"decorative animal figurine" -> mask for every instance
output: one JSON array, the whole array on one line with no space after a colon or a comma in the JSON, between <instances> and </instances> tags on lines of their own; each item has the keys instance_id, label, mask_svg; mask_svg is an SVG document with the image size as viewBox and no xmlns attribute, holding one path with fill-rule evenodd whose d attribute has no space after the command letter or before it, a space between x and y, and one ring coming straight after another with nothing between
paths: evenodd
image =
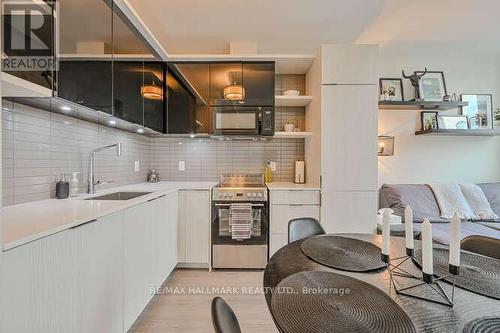
<instances>
[{"instance_id":1,"label":"decorative animal figurine","mask_svg":"<svg viewBox=\"0 0 500 333\"><path fill-rule=\"evenodd\" d=\"M420 99L419 92L419 86L421 77L423 77L428 71L426 67L423 73L419 74L415 73L411 75L405 75L405 73L403 69L402 71L402 75L405 79L409 79L412 85L415 89L415 100L419 100Z\"/></svg>"}]
</instances>

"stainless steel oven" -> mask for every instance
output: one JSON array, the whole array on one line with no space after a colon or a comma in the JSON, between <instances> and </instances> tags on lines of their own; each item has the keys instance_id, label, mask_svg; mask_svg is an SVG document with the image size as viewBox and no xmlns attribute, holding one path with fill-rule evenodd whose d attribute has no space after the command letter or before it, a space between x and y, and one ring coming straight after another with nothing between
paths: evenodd
<instances>
[{"instance_id":1,"label":"stainless steel oven","mask_svg":"<svg viewBox=\"0 0 500 333\"><path fill-rule=\"evenodd\" d=\"M244 106L224 106L222 107L212 107L211 109L213 113L213 124L214 134L220 136L241 136L245 135L252 136L274 136L274 107Z\"/></svg>"},{"instance_id":2,"label":"stainless steel oven","mask_svg":"<svg viewBox=\"0 0 500 333\"><path fill-rule=\"evenodd\" d=\"M211 229L212 251L212 268L240 268L263 269L267 265L268 251L269 227L269 213L267 189L263 183L255 184L233 184L222 183L214 187L212 195L212 216ZM235 239L232 234L230 219L231 206L234 204L243 204L251 209L251 230L250 237L245 239Z\"/></svg>"}]
</instances>

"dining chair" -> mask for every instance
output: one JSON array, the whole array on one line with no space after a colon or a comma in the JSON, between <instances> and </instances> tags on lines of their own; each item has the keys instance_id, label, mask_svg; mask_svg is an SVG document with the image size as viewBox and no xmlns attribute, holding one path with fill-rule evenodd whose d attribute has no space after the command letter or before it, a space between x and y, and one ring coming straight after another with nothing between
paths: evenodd
<instances>
[{"instance_id":1,"label":"dining chair","mask_svg":"<svg viewBox=\"0 0 500 333\"><path fill-rule=\"evenodd\" d=\"M475 235L471 235L464 238L461 242L461 249L467 251L498 259L500 260L500 239L484 236Z\"/></svg>"},{"instance_id":2,"label":"dining chair","mask_svg":"<svg viewBox=\"0 0 500 333\"><path fill-rule=\"evenodd\" d=\"M323 228L317 219L309 217L305 217L303 218L299 218L289 221L288 228L288 243L290 243L298 240L316 235L325 234L325 232Z\"/></svg>"},{"instance_id":3,"label":"dining chair","mask_svg":"<svg viewBox=\"0 0 500 333\"><path fill-rule=\"evenodd\" d=\"M214 329L216 333L242 333L237 319L232 309L226 302L223 298L219 297L214 297L211 304L211 309L212 321Z\"/></svg>"}]
</instances>

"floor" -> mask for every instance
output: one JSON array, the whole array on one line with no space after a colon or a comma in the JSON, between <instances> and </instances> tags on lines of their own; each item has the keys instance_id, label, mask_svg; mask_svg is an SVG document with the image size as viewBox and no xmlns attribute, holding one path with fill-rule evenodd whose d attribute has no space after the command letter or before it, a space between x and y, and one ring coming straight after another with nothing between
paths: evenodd
<instances>
[{"instance_id":1,"label":"floor","mask_svg":"<svg viewBox=\"0 0 500 333\"><path fill-rule=\"evenodd\" d=\"M267 307L262 291L263 271L215 271L188 269L181 269L173 272L166 284L162 288L163 292L156 295L130 331L135 333L152 332L180 332L184 333L193 332L214 332L211 321L210 307L212 298L216 296L222 296L230 305L236 314L243 332L247 333L254 332L277 332Z\"/></svg>"}]
</instances>

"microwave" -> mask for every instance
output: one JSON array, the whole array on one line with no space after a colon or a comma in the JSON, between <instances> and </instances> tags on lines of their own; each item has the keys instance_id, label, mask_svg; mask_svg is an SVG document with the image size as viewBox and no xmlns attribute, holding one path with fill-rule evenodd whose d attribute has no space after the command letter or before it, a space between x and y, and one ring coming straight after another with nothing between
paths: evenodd
<instances>
[{"instance_id":1,"label":"microwave","mask_svg":"<svg viewBox=\"0 0 500 333\"><path fill-rule=\"evenodd\" d=\"M219 136L274 136L275 123L274 116L275 116L274 107L242 106L226 106L222 107L212 107L213 129L214 135Z\"/></svg>"}]
</instances>

